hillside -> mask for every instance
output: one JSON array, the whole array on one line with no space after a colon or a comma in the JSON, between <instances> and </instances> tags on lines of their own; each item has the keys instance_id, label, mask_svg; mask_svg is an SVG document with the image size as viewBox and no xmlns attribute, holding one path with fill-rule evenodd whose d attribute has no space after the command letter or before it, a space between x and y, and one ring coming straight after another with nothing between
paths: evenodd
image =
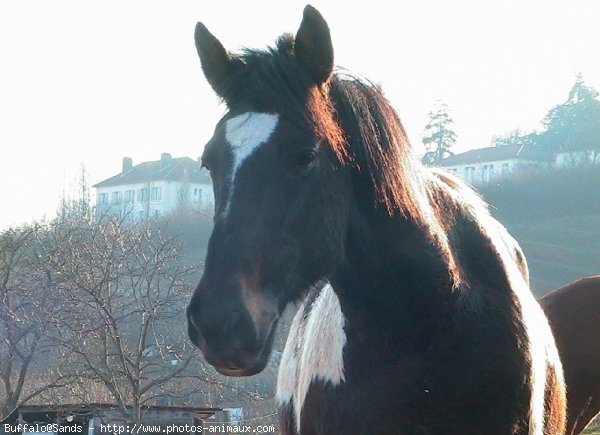
<instances>
[{"instance_id":1,"label":"hillside","mask_svg":"<svg viewBox=\"0 0 600 435\"><path fill-rule=\"evenodd\" d=\"M482 188L481 192L492 208L492 212L508 229L522 246L529 264L533 291L539 296L586 275L600 274L600 167L588 167L568 170L540 172L512 179L499 184Z\"/></svg>"}]
</instances>

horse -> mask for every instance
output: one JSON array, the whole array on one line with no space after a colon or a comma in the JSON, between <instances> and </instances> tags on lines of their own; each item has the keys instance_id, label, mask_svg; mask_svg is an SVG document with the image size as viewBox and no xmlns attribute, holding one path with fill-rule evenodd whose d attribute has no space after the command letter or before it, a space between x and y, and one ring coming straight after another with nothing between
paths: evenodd
<instances>
[{"instance_id":1,"label":"horse","mask_svg":"<svg viewBox=\"0 0 600 435\"><path fill-rule=\"evenodd\" d=\"M600 274L581 279L551 292L540 299L540 303L550 321L564 370L565 381L567 388L567 435L580 434L600 411Z\"/></svg>"},{"instance_id":2,"label":"horse","mask_svg":"<svg viewBox=\"0 0 600 435\"><path fill-rule=\"evenodd\" d=\"M219 373L229 376L250 376L263 370L271 354L274 332L283 309L290 303L312 300L304 315L314 318L295 343L287 340L287 362L282 360L278 383L280 421L283 434L499 434L559 435L564 433L565 395L561 364L547 319L529 289L526 262L518 244L490 214L483 200L458 179L444 172L423 167L414 155L399 117L377 85L334 69L333 45L328 25L317 10L307 5L297 35L283 34L273 48L230 53L202 23L196 25L195 42L204 76L228 109L202 152L201 162L211 173L215 196L215 217L202 276L186 309L190 339ZM312 295L311 290L328 282L332 290ZM334 293L339 305L330 303Z\"/></svg>"}]
</instances>

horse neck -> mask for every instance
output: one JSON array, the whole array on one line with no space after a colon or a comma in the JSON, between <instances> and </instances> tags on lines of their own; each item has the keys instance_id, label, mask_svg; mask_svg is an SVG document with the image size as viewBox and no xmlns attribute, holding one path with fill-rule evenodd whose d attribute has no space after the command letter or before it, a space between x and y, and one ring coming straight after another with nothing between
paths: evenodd
<instances>
[{"instance_id":1,"label":"horse neck","mask_svg":"<svg viewBox=\"0 0 600 435\"><path fill-rule=\"evenodd\" d=\"M418 337L420 327L428 328L427 321L435 322L447 310L452 284L449 277L447 263L437 244L432 241L431 229L423 226L414 219L397 215L391 216L384 210L368 208L356 203L352 207L352 216L345 247L345 258L329 279L338 296L348 325L354 325L364 331L364 326L368 325L368 330L383 337L413 331Z\"/></svg>"}]
</instances>

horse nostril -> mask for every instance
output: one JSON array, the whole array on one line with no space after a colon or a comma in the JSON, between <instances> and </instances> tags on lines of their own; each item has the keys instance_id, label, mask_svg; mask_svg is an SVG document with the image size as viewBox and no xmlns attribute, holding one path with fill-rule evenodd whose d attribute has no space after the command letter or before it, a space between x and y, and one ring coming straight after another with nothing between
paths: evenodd
<instances>
[{"instance_id":1,"label":"horse nostril","mask_svg":"<svg viewBox=\"0 0 600 435\"><path fill-rule=\"evenodd\" d=\"M188 323L188 335L191 341L196 347L201 348L205 345L205 340L201 333L200 329L194 319L194 316L191 307L188 306L186 312Z\"/></svg>"},{"instance_id":2,"label":"horse nostril","mask_svg":"<svg viewBox=\"0 0 600 435\"><path fill-rule=\"evenodd\" d=\"M235 365L231 364L226 368L229 370L234 371L238 371L243 369Z\"/></svg>"}]
</instances>

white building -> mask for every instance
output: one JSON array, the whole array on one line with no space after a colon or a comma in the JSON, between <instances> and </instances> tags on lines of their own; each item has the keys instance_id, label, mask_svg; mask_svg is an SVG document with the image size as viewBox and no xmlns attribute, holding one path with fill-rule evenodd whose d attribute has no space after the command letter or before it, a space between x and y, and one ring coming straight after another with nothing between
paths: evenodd
<instances>
[{"instance_id":1,"label":"white building","mask_svg":"<svg viewBox=\"0 0 600 435\"><path fill-rule=\"evenodd\" d=\"M518 170L534 167L547 166L548 162L544 158L542 153L530 146L522 145L508 145L504 146L491 147L471 150L463 153L454 155L440 161L438 165L445 168L459 176L469 183L475 185L480 185L499 180Z\"/></svg>"},{"instance_id":2,"label":"white building","mask_svg":"<svg viewBox=\"0 0 600 435\"><path fill-rule=\"evenodd\" d=\"M166 215L184 206L196 209L213 207L214 201L212 185L209 173L201 167L199 162L187 157L174 158L168 153L163 153L160 160L141 163L133 167L132 158L124 157L121 173L100 182L93 186L96 190L96 206L95 213L96 219L106 216L116 216L128 221L139 221Z\"/></svg>"}]
</instances>

